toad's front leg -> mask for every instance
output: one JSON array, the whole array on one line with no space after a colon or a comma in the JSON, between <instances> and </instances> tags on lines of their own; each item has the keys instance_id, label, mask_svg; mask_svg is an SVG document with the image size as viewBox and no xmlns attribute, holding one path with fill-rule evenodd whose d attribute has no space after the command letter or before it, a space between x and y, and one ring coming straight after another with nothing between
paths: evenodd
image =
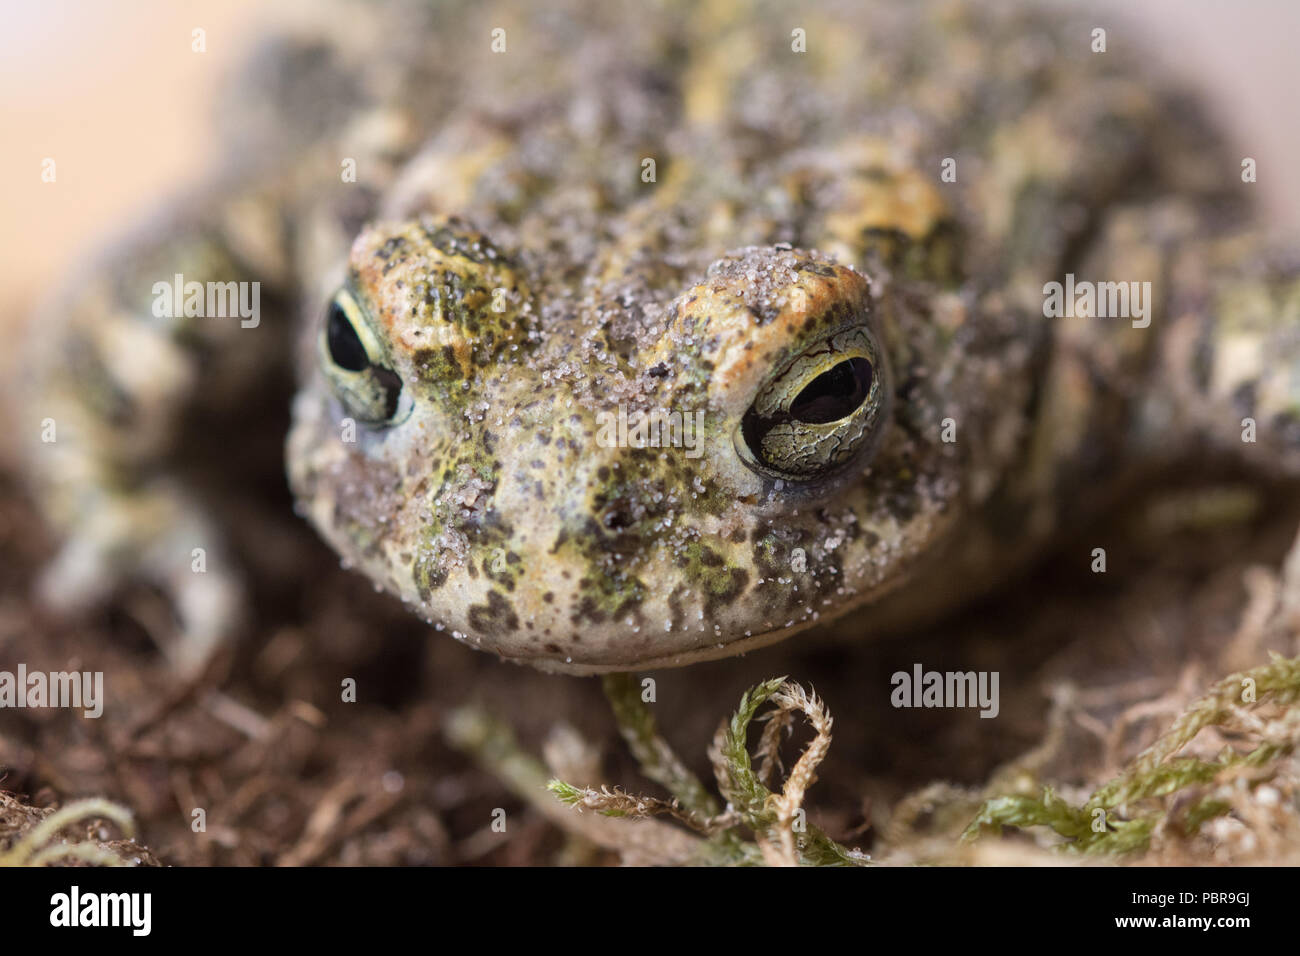
<instances>
[{"instance_id":1,"label":"toad's front leg","mask_svg":"<svg viewBox=\"0 0 1300 956\"><path fill-rule=\"evenodd\" d=\"M37 584L40 598L58 612L93 608L132 582L155 586L169 599L179 624L174 638L163 640L168 657L184 672L194 672L238 629L245 589L222 532L195 490L181 476L179 446L194 421L191 413L213 397L237 395L265 371L271 353L284 351L285 324L271 306L282 298L287 272L266 207L245 193L234 203L200 205L150 229L82 278L36 318L21 394L27 470L36 501L61 543Z\"/></svg>"}]
</instances>

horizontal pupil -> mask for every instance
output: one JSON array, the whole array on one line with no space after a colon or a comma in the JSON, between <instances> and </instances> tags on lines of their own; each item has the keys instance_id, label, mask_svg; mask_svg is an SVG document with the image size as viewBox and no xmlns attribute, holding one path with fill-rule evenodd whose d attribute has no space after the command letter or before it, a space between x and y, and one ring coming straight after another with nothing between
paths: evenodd
<instances>
[{"instance_id":1,"label":"horizontal pupil","mask_svg":"<svg viewBox=\"0 0 1300 956\"><path fill-rule=\"evenodd\" d=\"M330 356L339 367L349 371L361 371L370 364L363 345L341 306L336 301L331 303L327 319L327 339Z\"/></svg>"},{"instance_id":2,"label":"horizontal pupil","mask_svg":"<svg viewBox=\"0 0 1300 956\"><path fill-rule=\"evenodd\" d=\"M792 419L809 424L824 424L847 417L860 407L870 390L872 379L872 366L865 358L857 357L841 362L818 376L803 389L790 405L789 414Z\"/></svg>"}]
</instances>

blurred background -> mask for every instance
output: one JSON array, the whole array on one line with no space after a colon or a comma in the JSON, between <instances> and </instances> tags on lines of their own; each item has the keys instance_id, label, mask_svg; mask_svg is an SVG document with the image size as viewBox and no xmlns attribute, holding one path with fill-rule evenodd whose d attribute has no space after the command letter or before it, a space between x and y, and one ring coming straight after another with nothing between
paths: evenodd
<instances>
[{"instance_id":1,"label":"blurred background","mask_svg":"<svg viewBox=\"0 0 1300 956\"><path fill-rule=\"evenodd\" d=\"M302 14L310 3L259 4L253 0L123 0L110 4L73 0L30 4L4 0L5 31L0 31L0 123L6 147L0 154L0 250L3 254L3 322L11 321L108 230L180 184L196 180L222 160L222 144L208 138L213 91L270 22ZM1139 4L1090 0L1070 6L1095 9L1112 48L1138 43L1213 96L1223 120L1246 154L1258 160L1260 185L1276 228L1300 233L1300 176L1293 175L1300 150L1300 92L1294 87L1295 40L1300 34L1300 4L1289 0L1148 0ZM53 185L40 182L41 160L55 158L59 180ZM191 31L205 29L207 53L191 53ZM1121 24L1130 20L1142 33L1132 37Z\"/></svg>"}]
</instances>

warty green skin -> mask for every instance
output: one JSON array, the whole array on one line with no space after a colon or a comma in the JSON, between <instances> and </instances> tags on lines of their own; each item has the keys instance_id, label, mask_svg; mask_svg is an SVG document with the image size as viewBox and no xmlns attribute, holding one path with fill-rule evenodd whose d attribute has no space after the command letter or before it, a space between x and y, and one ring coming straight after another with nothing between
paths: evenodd
<instances>
[{"instance_id":1,"label":"warty green skin","mask_svg":"<svg viewBox=\"0 0 1300 956\"><path fill-rule=\"evenodd\" d=\"M45 509L69 543L46 577L46 595L103 594L132 574L161 580L182 613L178 661L192 662L237 631L241 581L203 507L172 477L183 403L242 394L227 378L272 368L294 332L299 379L286 465L298 508L348 564L453 637L506 658L569 674L677 665L735 654L847 615L854 631L874 634L978 593L1106 498L1117 481L1191 452L1247 459L1263 472L1300 473L1296 268L1267 250L1250 224L1247 188L1194 105L1112 53L1091 53L1091 25L1064 15L980 4L826 5L792 14L779 5L682 7L565 3L541 9L413 6L370 15L353 6L272 54L294 65L277 97L284 124L235 115L259 161L123 247L119 259L74 286L43 331L30 409L70 423L57 453L34 443L31 464ZM787 368L829 340L870 344L874 411L839 468L799 481L756 470L741 429L746 413ZM323 314L340 287L355 301L377 359L401 384L392 420L361 421L322 340ZM259 281L278 306L257 331L211 318L145 322L149 284L175 273ZM1070 272L1082 279L1153 282L1154 315L1147 329L1116 318L1044 319L1042 286ZM604 447L600 415L664 410L701 415L700 449ZM201 538L216 570L195 580L188 553ZM339 182L340 157L357 158L358 182ZM1258 420L1259 443L1241 445L1242 417ZM791 50L793 28L806 30L807 53ZM490 50L495 27L505 28L506 52Z\"/></svg>"}]
</instances>

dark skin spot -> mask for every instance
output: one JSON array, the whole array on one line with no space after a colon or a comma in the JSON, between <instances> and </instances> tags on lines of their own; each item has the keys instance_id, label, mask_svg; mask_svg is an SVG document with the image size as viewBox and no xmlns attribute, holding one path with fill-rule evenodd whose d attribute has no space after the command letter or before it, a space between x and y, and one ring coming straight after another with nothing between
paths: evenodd
<instances>
[{"instance_id":1,"label":"dark skin spot","mask_svg":"<svg viewBox=\"0 0 1300 956\"><path fill-rule=\"evenodd\" d=\"M730 571L730 582L725 589L715 593L711 593L706 603L706 609L712 611L729 604L737 598L745 589L749 581L750 577L747 571L737 568Z\"/></svg>"},{"instance_id":2,"label":"dark skin spot","mask_svg":"<svg viewBox=\"0 0 1300 956\"><path fill-rule=\"evenodd\" d=\"M830 266L810 260L801 260L796 268L800 272L805 272L817 275L826 278L836 278L836 271Z\"/></svg>"},{"instance_id":3,"label":"dark skin spot","mask_svg":"<svg viewBox=\"0 0 1300 956\"><path fill-rule=\"evenodd\" d=\"M456 227L462 225L454 220L451 224L441 225L433 229L423 228L424 233L432 245L445 255L467 259L477 264L500 261L505 257L485 238L468 231L459 231Z\"/></svg>"},{"instance_id":4,"label":"dark skin spot","mask_svg":"<svg viewBox=\"0 0 1300 956\"><path fill-rule=\"evenodd\" d=\"M584 620L594 623L601 623L606 620L606 616L599 608L592 597L584 597L578 605L570 619L575 624ZM589 582L584 580L584 586L589 586Z\"/></svg>"},{"instance_id":5,"label":"dark skin spot","mask_svg":"<svg viewBox=\"0 0 1300 956\"><path fill-rule=\"evenodd\" d=\"M459 380L463 377L460 366L456 360L454 348L449 346L443 346L440 350L428 348L415 350L412 354L412 359L417 368L428 370L444 380L449 381Z\"/></svg>"},{"instance_id":6,"label":"dark skin spot","mask_svg":"<svg viewBox=\"0 0 1300 956\"><path fill-rule=\"evenodd\" d=\"M406 243L405 237L401 236L394 236L385 241L376 254L384 260L390 259L396 252L404 247Z\"/></svg>"},{"instance_id":7,"label":"dark skin spot","mask_svg":"<svg viewBox=\"0 0 1300 956\"><path fill-rule=\"evenodd\" d=\"M428 567L430 562L422 560L415 563L414 574L418 592L422 600L426 602L430 600L432 592L441 588L446 582L448 578L448 573L446 569L439 567Z\"/></svg>"},{"instance_id":8,"label":"dark skin spot","mask_svg":"<svg viewBox=\"0 0 1300 956\"><path fill-rule=\"evenodd\" d=\"M700 550L700 559L702 564L709 567L721 567L724 563L723 558L710 548L702 547Z\"/></svg>"},{"instance_id":9,"label":"dark skin spot","mask_svg":"<svg viewBox=\"0 0 1300 956\"><path fill-rule=\"evenodd\" d=\"M498 635L504 631L512 632L519 630L519 619L512 606L499 591L494 590L489 593L487 604L472 605L468 612L468 622L473 629L489 637Z\"/></svg>"}]
</instances>

